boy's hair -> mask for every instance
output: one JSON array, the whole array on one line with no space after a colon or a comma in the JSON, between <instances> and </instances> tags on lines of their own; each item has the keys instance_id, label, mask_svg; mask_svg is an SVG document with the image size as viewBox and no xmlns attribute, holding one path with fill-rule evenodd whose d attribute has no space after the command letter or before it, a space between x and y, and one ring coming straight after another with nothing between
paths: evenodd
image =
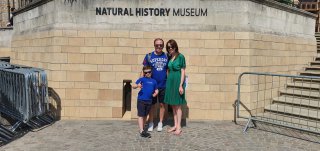
<instances>
[{"instance_id":1,"label":"boy's hair","mask_svg":"<svg viewBox=\"0 0 320 151\"><path fill-rule=\"evenodd\" d=\"M152 67L150 66L144 66L142 70L144 71L147 70L152 70Z\"/></svg>"}]
</instances>

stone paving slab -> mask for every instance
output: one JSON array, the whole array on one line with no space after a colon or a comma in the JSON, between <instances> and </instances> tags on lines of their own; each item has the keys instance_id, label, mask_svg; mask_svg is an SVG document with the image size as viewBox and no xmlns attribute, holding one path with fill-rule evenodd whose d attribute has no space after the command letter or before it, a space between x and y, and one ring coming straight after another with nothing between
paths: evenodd
<instances>
[{"instance_id":1,"label":"stone paving slab","mask_svg":"<svg viewBox=\"0 0 320 151\"><path fill-rule=\"evenodd\" d=\"M5 151L58 151L62 150L73 151L86 150L95 151L118 150L151 150L155 151L188 150L228 151L244 151L248 150L257 151L299 151L301 150L316 151L320 149L320 144L286 136L259 130L251 128L247 133L242 133L243 125L236 125L230 121L188 121L185 127L183 127L183 132L181 136L176 136L166 132L151 132L152 138L141 138L138 134L138 127L136 121L107 120L109 121L59 121L41 130L34 132L27 132L24 136L17 139L12 142L1 147L0 150ZM165 130L170 126L165 126L164 129Z\"/></svg>"}]
</instances>

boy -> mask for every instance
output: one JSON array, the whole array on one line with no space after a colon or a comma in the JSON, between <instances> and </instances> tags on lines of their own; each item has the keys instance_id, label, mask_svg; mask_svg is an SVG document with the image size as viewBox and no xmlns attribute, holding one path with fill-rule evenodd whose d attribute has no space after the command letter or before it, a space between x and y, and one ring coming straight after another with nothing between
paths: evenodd
<instances>
[{"instance_id":1,"label":"boy","mask_svg":"<svg viewBox=\"0 0 320 151\"><path fill-rule=\"evenodd\" d=\"M131 86L135 89L137 88L141 88L141 89L138 94L137 108L138 112L138 122L140 131L139 132L141 137L146 137L150 138L151 137L150 134L145 131L144 130L144 125L146 121L146 118L150 111L152 104L152 98L158 95L157 83L156 80L152 79L151 76L152 72L151 74L152 69L150 66L146 66L144 67L143 68L143 73L144 77L139 78L136 82L135 85Z\"/></svg>"}]
</instances>

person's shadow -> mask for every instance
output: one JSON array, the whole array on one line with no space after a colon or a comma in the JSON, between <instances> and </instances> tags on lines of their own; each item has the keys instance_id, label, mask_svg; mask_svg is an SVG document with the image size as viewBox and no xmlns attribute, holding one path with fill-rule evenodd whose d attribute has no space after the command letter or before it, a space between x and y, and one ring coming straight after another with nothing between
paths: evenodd
<instances>
[{"instance_id":1,"label":"person's shadow","mask_svg":"<svg viewBox=\"0 0 320 151\"><path fill-rule=\"evenodd\" d=\"M56 121L61 119L61 100L59 96L54 90L53 88L49 87L48 90L49 104L49 108L48 112L45 113L45 116L50 116L50 122L43 122L44 126L39 123L35 124L35 125L31 124L32 122L32 118L28 123L22 124L13 132L12 133L11 128L17 121L17 120L5 114L0 114L0 147L5 145L9 143L22 137L30 131L37 131L42 130L42 129L55 123ZM8 102L6 97L1 92L0 95L0 100L2 100L2 102ZM36 125L37 125L36 127L32 127Z\"/></svg>"},{"instance_id":2,"label":"person's shadow","mask_svg":"<svg viewBox=\"0 0 320 151\"><path fill-rule=\"evenodd\" d=\"M58 94L57 94L53 88L49 87L48 88L49 104L49 111L50 111L52 115L55 119L57 121L61 119L61 100Z\"/></svg>"}]
</instances>

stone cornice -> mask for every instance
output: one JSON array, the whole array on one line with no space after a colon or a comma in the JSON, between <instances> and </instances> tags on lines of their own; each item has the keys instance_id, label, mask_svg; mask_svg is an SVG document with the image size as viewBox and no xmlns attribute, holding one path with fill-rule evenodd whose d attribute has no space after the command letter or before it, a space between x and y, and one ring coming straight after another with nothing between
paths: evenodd
<instances>
[{"instance_id":1,"label":"stone cornice","mask_svg":"<svg viewBox=\"0 0 320 151\"><path fill-rule=\"evenodd\" d=\"M271 7L275 8L289 12L301 15L308 17L310 17L316 19L317 17L317 15L294 7L292 7L288 5L277 2L273 0L248 0L250 1L265 5Z\"/></svg>"}]
</instances>

